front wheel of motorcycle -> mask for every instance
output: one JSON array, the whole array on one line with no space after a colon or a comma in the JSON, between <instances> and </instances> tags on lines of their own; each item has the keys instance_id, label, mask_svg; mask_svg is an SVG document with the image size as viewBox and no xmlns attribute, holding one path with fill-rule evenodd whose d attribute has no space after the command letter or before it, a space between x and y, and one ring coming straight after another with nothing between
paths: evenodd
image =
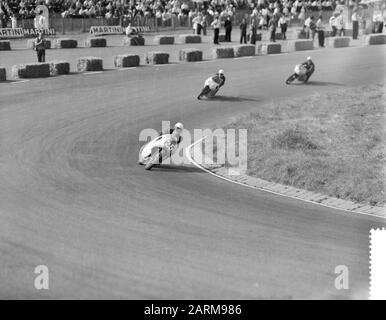
<instances>
[{"instance_id":1,"label":"front wheel of motorcycle","mask_svg":"<svg viewBox=\"0 0 386 320\"><path fill-rule=\"evenodd\" d=\"M145 170L151 170L154 165L153 163L149 161L145 166Z\"/></svg>"},{"instance_id":2,"label":"front wheel of motorcycle","mask_svg":"<svg viewBox=\"0 0 386 320\"><path fill-rule=\"evenodd\" d=\"M159 159L159 152L154 152L154 153L149 160L145 165L145 170L151 170L152 168L156 163L157 159Z\"/></svg>"},{"instance_id":3,"label":"front wheel of motorcycle","mask_svg":"<svg viewBox=\"0 0 386 320\"><path fill-rule=\"evenodd\" d=\"M287 85L292 83L296 78L297 77L296 74L292 74L286 81L285 83L287 84Z\"/></svg>"}]
</instances>

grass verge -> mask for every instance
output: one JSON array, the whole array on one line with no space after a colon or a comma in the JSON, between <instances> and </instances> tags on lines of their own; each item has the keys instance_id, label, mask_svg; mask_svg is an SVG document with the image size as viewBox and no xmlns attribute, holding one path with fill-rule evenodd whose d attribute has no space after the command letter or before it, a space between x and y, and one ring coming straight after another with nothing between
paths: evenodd
<instances>
[{"instance_id":1,"label":"grass verge","mask_svg":"<svg viewBox=\"0 0 386 320\"><path fill-rule=\"evenodd\" d=\"M264 179L321 193L343 199L374 205L382 205L386 203L385 187L386 149L385 88L381 85L371 85L338 90L329 94L314 94L307 98L272 103L261 107L257 111L235 121L224 128L248 128L248 167L247 174Z\"/></svg>"}]
</instances>

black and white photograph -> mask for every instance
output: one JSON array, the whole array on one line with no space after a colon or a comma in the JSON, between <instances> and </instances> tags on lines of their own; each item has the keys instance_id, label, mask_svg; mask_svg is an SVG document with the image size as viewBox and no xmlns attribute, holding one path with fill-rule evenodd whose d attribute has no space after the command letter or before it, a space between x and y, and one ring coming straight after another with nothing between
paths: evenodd
<instances>
[{"instance_id":1,"label":"black and white photograph","mask_svg":"<svg viewBox=\"0 0 386 320\"><path fill-rule=\"evenodd\" d=\"M138 311L142 318L167 318L227 316L241 318L247 314L245 302L279 300L386 300L386 0L0 0L0 300L120 300L144 302Z\"/></svg>"}]
</instances>

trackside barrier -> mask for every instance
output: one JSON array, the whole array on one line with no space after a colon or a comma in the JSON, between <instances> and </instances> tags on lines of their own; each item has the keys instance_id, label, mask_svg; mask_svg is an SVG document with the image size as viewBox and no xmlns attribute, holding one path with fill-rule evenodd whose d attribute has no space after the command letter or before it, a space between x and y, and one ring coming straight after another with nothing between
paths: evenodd
<instances>
[{"instance_id":1,"label":"trackside barrier","mask_svg":"<svg viewBox=\"0 0 386 320\"><path fill-rule=\"evenodd\" d=\"M144 46L145 44L145 38L144 38L141 36L134 36L132 37L124 37L122 41L122 45L125 46L129 46L127 45L134 46Z\"/></svg>"},{"instance_id":2,"label":"trackside barrier","mask_svg":"<svg viewBox=\"0 0 386 320\"><path fill-rule=\"evenodd\" d=\"M145 53L145 60L147 64L168 64L169 62L169 53L161 52L147 52L149 53Z\"/></svg>"},{"instance_id":3,"label":"trackside barrier","mask_svg":"<svg viewBox=\"0 0 386 320\"><path fill-rule=\"evenodd\" d=\"M297 39L307 39L307 35L305 31L301 30L297 32Z\"/></svg>"},{"instance_id":4,"label":"trackside barrier","mask_svg":"<svg viewBox=\"0 0 386 320\"><path fill-rule=\"evenodd\" d=\"M386 44L386 35L384 34L374 34L366 37L366 44L369 45L375 45Z\"/></svg>"},{"instance_id":5,"label":"trackside barrier","mask_svg":"<svg viewBox=\"0 0 386 320\"><path fill-rule=\"evenodd\" d=\"M60 75L69 74L70 70L70 63L65 61L51 61L53 62L49 62L50 68L50 75L53 76Z\"/></svg>"},{"instance_id":6,"label":"trackside barrier","mask_svg":"<svg viewBox=\"0 0 386 320\"><path fill-rule=\"evenodd\" d=\"M281 44L277 43L264 43L258 45L258 54L260 55L273 54L277 54L281 53Z\"/></svg>"},{"instance_id":7,"label":"trackside barrier","mask_svg":"<svg viewBox=\"0 0 386 320\"><path fill-rule=\"evenodd\" d=\"M77 72L94 71L102 71L103 69L103 62L102 58L96 57L91 57L82 57L78 59L77 66Z\"/></svg>"},{"instance_id":8,"label":"trackside barrier","mask_svg":"<svg viewBox=\"0 0 386 320\"><path fill-rule=\"evenodd\" d=\"M11 50L10 40L0 40L0 51Z\"/></svg>"},{"instance_id":9,"label":"trackside barrier","mask_svg":"<svg viewBox=\"0 0 386 320\"><path fill-rule=\"evenodd\" d=\"M4 67L0 67L0 81L6 81L6 68Z\"/></svg>"},{"instance_id":10,"label":"trackside barrier","mask_svg":"<svg viewBox=\"0 0 386 320\"><path fill-rule=\"evenodd\" d=\"M295 40L291 41L286 41L286 42L282 44L282 51L286 52L301 51L307 50L311 50L314 48L313 44L313 40Z\"/></svg>"},{"instance_id":11,"label":"trackside barrier","mask_svg":"<svg viewBox=\"0 0 386 320\"><path fill-rule=\"evenodd\" d=\"M139 66L140 62L140 58L139 55L131 54L120 54L122 55L117 55L113 57L114 65L115 67L120 68L134 67Z\"/></svg>"},{"instance_id":12,"label":"trackside barrier","mask_svg":"<svg viewBox=\"0 0 386 320\"><path fill-rule=\"evenodd\" d=\"M325 38L331 37L332 32L328 30L325 30L324 33Z\"/></svg>"},{"instance_id":13,"label":"trackside barrier","mask_svg":"<svg viewBox=\"0 0 386 320\"><path fill-rule=\"evenodd\" d=\"M184 44L197 43L201 43L202 41L202 39L200 35L179 35L178 38L178 42Z\"/></svg>"},{"instance_id":14,"label":"trackside barrier","mask_svg":"<svg viewBox=\"0 0 386 320\"><path fill-rule=\"evenodd\" d=\"M294 46L294 51L298 51L311 50L313 49L313 40L298 40L293 42Z\"/></svg>"},{"instance_id":15,"label":"trackside barrier","mask_svg":"<svg viewBox=\"0 0 386 320\"><path fill-rule=\"evenodd\" d=\"M13 78L36 78L49 77L50 75L50 67L49 63L30 63L28 64L22 64L14 65L12 68L12 74Z\"/></svg>"},{"instance_id":16,"label":"trackside barrier","mask_svg":"<svg viewBox=\"0 0 386 320\"><path fill-rule=\"evenodd\" d=\"M347 37L336 37L332 38L328 38L327 42L328 46L335 48L349 47L351 38Z\"/></svg>"},{"instance_id":17,"label":"trackside barrier","mask_svg":"<svg viewBox=\"0 0 386 320\"><path fill-rule=\"evenodd\" d=\"M203 56L203 52L200 50L195 49L191 48L186 48L188 49L183 49L179 51L179 60L189 62L202 61Z\"/></svg>"},{"instance_id":18,"label":"trackside barrier","mask_svg":"<svg viewBox=\"0 0 386 320\"><path fill-rule=\"evenodd\" d=\"M33 49L35 45L36 39L28 39L27 42L27 49ZM45 49L51 49L51 40L49 39L44 39Z\"/></svg>"},{"instance_id":19,"label":"trackside barrier","mask_svg":"<svg viewBox=\"0 0 386 320\"><path fill-rule=\"evenodd\" d=\"M73 39L65 38L59 38L55 40L55 47L58 48L77 48L78 44L77 40Z\"/></svg>"},{"instance_id":20,"label":"trackside barrier","mask_svg":"<svg viewBox=\"0 0 386 320\"><path fill-rule=\"evenodd\" d=\"M212 55L213 59L232 58L234 58L234 48L232 47L220 47L218 48L213 48L212 51Z\"/></svg>"},{"instance_id":21,"label":"trackside barrier","mask_svg":"<svg viewBox=\"0 0 386 320\"><path fill-rule=\"evenodd\" d=\"M175 40L175 37L173 36L159 35L154 37L153 42L154 44L163 45L169 45L174 44Z\"/></svg>"},{"instance_id":22,"label":"trackside barrier","mask_svg":"<svg viewBox=\"0 0 386 320\"><path fill-rule=\"evenodd\" d=\"M224 34L220 34L219 37L219 42L226 42L225 39L225 35Z\"/></svg>"},{"instance_id":23,"label":"trackside barrier","mask_svg":"<svg viewBox=\"0 0 386 320\"><path fill-rule=\"evenodd\" d=\"M235 57L254 56L256 53L256 46L254 45L239 45L234 47L234 55Z\"/></svg>"},{"instance_id":24,"label":"trackside barrier","mask_svg":"<svg viewBox=\"0 0 386 320\"><path fill-rule=\"evenodd\" d=\"M107 42L106 38L100 37L96 37L92 38L88 38L85 43L85 46L88 47L105 47L107 46Z\"/></svg>"},{"instance_id":25,"label":"trackside barrier","mask_svg":"<svg viewBox=\"0 0 386 320\"><path fill-rule=\"evenodd\" d=\"M130 38L130 45L133 46L144 46L145 44L145 38L141 36L134 36Z\"/></svg>"},{"instance_id":26,"label":"trackside barrier","mask_svg":"<svg viewBox=\"0 0 386 320\"><path fill-rule=\"evenodd\" d=\"M13 78L37 78L46 77L70 73L70 64L65 61L53 61L48 63L32 63L13 65L11 72ZM294 51L309 50L313 49L313 40L296 40L283 43L263 43L257 45L257 54L261 55L274 54L282 53L282 44L287 51ZM256 45L238 45L231 47L218 47L212 48L212 53L213 59L253 56L256 54ZM82 57L78 59L77 68L78 72L91 71L103 71L103 60L98 57ZM115 67L120 68L140 66L140 56L132 54L121 54L113 57ZM203 60L203 51L192 48L179 50L179 60L190 62ZM168 64L170 55L165 52L146 52L144 61L148 64ZM348 47L352 38L346 37L332 37L327 40L327 44L332 47L337 48ZM366 44L371 45L386 44L386 34L373 34L366 37ZM77 41L72 39L62 38L55 40L55 47L64 48L73 48L77 46ZM106 43L106 38L88 38L87 40L90 46L102 46L96 42ZM0 50L10 50L10 40L0 40ZM0 66L0 81L6 81L6 68ZM162 38L167 38L169 43L174 43L174 37L164 36L158 36L159 42L164 43ZM30 38L27 42L27 47L31 48L35 40ZM186 41L192 35L181 35L181 41ZM51 41L46 39L47 48L51 48ZM129 41L134 38L126 38L125 36L124 40ZM173 37L173 41L169 40Z\"/></svg>"}]
</instances>

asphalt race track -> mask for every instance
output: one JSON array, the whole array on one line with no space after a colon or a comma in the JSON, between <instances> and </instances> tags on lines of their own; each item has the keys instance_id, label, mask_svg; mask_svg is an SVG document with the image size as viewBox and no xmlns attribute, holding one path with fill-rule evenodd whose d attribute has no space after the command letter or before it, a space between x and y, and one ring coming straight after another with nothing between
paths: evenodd
<instances>
[{"instance_id":1,"label":"asphalt race track","mask_svg":"<svg viewBox=\"0 0 386 320\"><path fill-rule=\"evenodd\" d=\"M181 121L189 131L195 128L217 128L239 114L258 109L260 104L290 96L300 96L317 91L325 95L334 88L384 82L386 46L373 46L308 52L165 66L147 66L134 69L0 84L0 298L48 298L213 299L303 298L310 299L368 298L369 281L369 228L386 225L381 218L343 212L246 188L215 178L190 165L160 167L148 172L136 163L140 144L138 140L139 132L145 128L161 129L161 120ZM216 100L200 101L195 99L206 77L221 67L226 71L227 83ZM311 53L317 69L309 85L286 86L284 82L293 70L293 66ZM34 287L34 267L42 264L48 266L50 273L50 289L38 291ZM349 269L349 290L337 290L334 285L336 265L346 265Z\"/></svg>"}]
</instances>

